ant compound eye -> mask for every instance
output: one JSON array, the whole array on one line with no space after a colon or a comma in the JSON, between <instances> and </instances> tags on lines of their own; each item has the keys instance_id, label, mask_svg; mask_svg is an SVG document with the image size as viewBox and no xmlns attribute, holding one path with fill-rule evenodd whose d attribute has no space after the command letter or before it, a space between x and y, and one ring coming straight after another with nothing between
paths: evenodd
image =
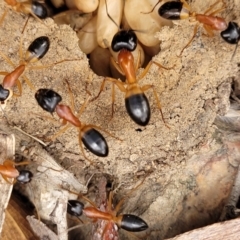
<instances>
[{"instance_id":1,"label":"ant compound eye","mask_svg":"<svg viewBox=\"0 0 240 240\"><path fill-rule=\"evenodd\" d=\"M134 31L128 31L122 30L115 34L112 41L111 47L114 52L117 52L123 49L125 49L129 51L133 51L136 49L137 45L137 37Z\"/></svg>"},{"instance_id":2,"label":"ant compound eye","mask_svg":"<svg viewBox=\"0 0 240 240\"><path fill-rule=\"evenodd\" d=\"M82 215L82 211L84 207L84 204L82 202L75 200L69 200L68 202L67 211L69 214L74 216L78 217Z\"/></svg>"},{"instance_id":3,"label":"ant compound eye","mask_svg":"<svg viewBox=\"0 0 240 240\"><path fill-rule=\"evenodd\" d=\"M24 184L29 183L32 179L33 175L31 171L25 170L21 170L20 172L19 170L19 175L16 179L19 183Z\"/></svg>"},{"instance_id":4,"label":"ant compound eye","mask_svg":"<svg viewBox=\"0 0 240 240\"><path fill-rule=\"evenodd\" d=\"M7 89L3 88L2 84L1 86L0 84L0 101L5 101L8 97L10 93L11 92Z\"/></svg>"},{"instance_id":5,"label":"ant compound eye","mask_svg":"<svg viewBox=\"0 0 240 240\"><path fill-rule=\"evenodd\" d=\"M56 107L62 99L62 98L59 94L54 91L50 89L40 89L36 92L35 97L38 103L44 110L49 112L52 113L54 112Z\"/></svg>"}]
</instances>

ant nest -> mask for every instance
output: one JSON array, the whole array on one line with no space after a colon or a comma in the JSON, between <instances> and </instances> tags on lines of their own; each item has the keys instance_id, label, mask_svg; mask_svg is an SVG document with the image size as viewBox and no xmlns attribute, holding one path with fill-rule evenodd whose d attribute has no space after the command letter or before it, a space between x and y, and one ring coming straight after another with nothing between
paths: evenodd
<instances>
[{"instance_id":1,"label":"ant nest","mask_svg":"<svg viewBox=\"0 0 240 240\"><path fill-rule=\"evenodd\" d=\"M124 94L115 86L114 115L111 119L112 100L111 93L112 84L107 82L99 98L89 104L80 118L83 123L97 125L123 141L121 141L103 132L109 147L109 156L101 158L84 149L86 156L97 164L91 165L84 158L79 146L78 131L74 126L62 134L53 142L45 141L60 130L61 125L55 114L53 118L39 107L34 97L35 92L25 83L22 84L23 92L21 97L11 99L6 106L2 119L1 128L16 126L31 135L47 143L46 150L67 170L75 175L81 183L87 181L86 176L107 174L122 186L116 194L118 200L133 188L139 176L149 174L141 187L124 202L122 212L141 216L149 225L148 230L138 235L146 239L162 239L172 237L183 232L218 221L223 207L227 202L237 172L239 153L237 149L237 132L229 134L221 124L215 124L218 117L226 115L230 106L229 100L232 83L238 80L240 56L238 49L232 61L231 59L235 46L226 43L217 32L212 38L205 36L201 25L192 43L183 52L182 57L177 57L192 35L196 23L188 20L175 21L149 34L144 33L148 30L147 22L149 17L146 12L157 3L152 1L145 7L148 1L142 1L135 6L133 1L125 1L129 6L126 16L128 21L134 17L136 25L131 26L136 32L142 47L148 43L150 36L154 42L153 47L160 51L152 60L171 69L167 70L153 64L139 85L154 85L160 101L165 123L162 118L152 90L145 91L149 100L151 111L151 117L147 126L140 126L133 122L127 113L124 104ZM24 54L31 41L40 36L48 36L50 40L50 47L43 59L33 65L48 65L65 59L72 60L47 68L35 70L28 69L24 73L34 86L36 90L42 88L51 88L61 95L63 104L71 106L71 98L67 90L66 79L71 88L74 99L74 106L77 113L88 96L86 89L95 98L105 77L99 75L118 77L112 70L103 71L101 54L89 58L79 49L79 40L75 32L67 25L57 26L51 18L47 19L42 23L30 17L23 35L21 32L27 17L9 10L0 28L0 49L16 66L19 62L20 37L23 39L22 49ZM231 0L219 16L226 17L226 22L239 20L240 5ZM191 9L202 14L215 0L207 1L190 1ZM86 26L96 19L90 17L88 22L78 36L93 33L101 27L94 23L91 29ZM10 72L14 68L0 56L1 72ZM20 139L16 151L28 155L27 148ZM109 49L111 39L100 40L101 44L95 40L94 44L103 45L105 49ZM6 8L6 3L0 2L0 15ZM124 240L133 237L122 232ZM114 28L119 28L112 22L105 22ZM83 48L87 54L96 50ZM113 3L108 9L110 14L115 5ZM137 70L138 75L143 72L143 67ZM106 56L111 56L109 51Z\"/></svg>"}]
</instances>

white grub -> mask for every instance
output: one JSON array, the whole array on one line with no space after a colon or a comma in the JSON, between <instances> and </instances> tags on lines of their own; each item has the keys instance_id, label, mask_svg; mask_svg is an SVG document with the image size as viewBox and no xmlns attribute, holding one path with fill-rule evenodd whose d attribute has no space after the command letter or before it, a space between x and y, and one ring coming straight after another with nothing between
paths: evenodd
<instances>
[{"instance_id":1,"label":"white grub","mask_svg":"<svg viewBox=\"0 0 240 240\"><path fill-rule=\"evenodd\" d=\"M77 33L77 35L79 39L79 46L83 53L88 54L92 52L98 45L97 41L96 30L97 17L95 16Z\"/></svg>"},{"instance_id":2,"label":"white grub","mask_svg":"<svg viewBox=\"0 0 240 240\"><path fill-rule=\"evenodd\" d=\"M99 4L99 1L97 0L90 0L92 1L86 0L66 0L66 4L69 9L72 9L77 8L79 10L83 11L85 13L89 13L94 12L97 8Z\"/></svg>"},{"instance_id":3,"label":"white grub","mask_svg":"<svg viewBox=\"0 0 240 240\"><path fill-rule=\"evenodd\" d=\"M107 2L108 13L111 17L112 18L111 20L107 14L106 7L106 1L104 0L100 0L97 17L97 39L98 43L102 48L106 48L111 45L111 42L113 37L119 30L121 19L122 19L124 2L122 0L108 1Z\"/></svg>"},{"instance_id":4,"label":"white grub","mask_svg":"<svg viewBox=\"0 0 240 240\"><path fill-rule=\"evenodd\" d=\"M124 11L126 18L127 21L131 28L132 29L136 31L136 34L140 42L144 44L146 46L154 46L161 43L159 39L155 37L156 32L159 32L163 24L160 17L158 18L156 17L156 13L154 12L158 10L156 9L151 13L146 13L151 11L152 10L154 5L149 2L151 1L147 0L143 0L141 1L135 0L126 0L125 3Z\"/></svg>"}]
</instances>

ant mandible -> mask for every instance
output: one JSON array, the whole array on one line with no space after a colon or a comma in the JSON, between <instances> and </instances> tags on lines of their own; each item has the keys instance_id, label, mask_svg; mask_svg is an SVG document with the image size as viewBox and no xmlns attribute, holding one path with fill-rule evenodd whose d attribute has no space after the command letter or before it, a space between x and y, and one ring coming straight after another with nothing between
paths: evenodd
<instances>
[{"instance_id":1,"label":"ant mandible","mask_svg":"<svg viewBox=\"0 0 240 240\"><path fill-rule=\"evenodd\" d=\"M67 212L71 215L79 218L79 217L83 215L91 219L95 222L98 220L102 220L105 222L100 224L102 231L97 231L102 233L101 235L101 239L109 239L109 236L113 236L117 237L118 235L116 225L121 228L127 231L134 232L138 232L146 230L148 228L148 224L144 220L137 216L132 214L123 214L117 215L123 203L126 198L140 187L146 178L146 177L122 199L121 199L113 210L112 204L113 196L113 191L110 191L109 198L107 203L101 198L101 204L100 209L90 200L84 196L80 196L86 201L89 202L92 206L85 207L83 203L77 200L68 200Z\"/></svg>"},{"instance_id":2,"label":"ant mandible","mask_svg":"<svg viewBox=\"0 0 240 240\"><path fill-rule=\"evenodd\" d=\"M45 5L36 1L29 0L21 2L19 2L16 0L3 0L10 6L11 6L14 11L29 15L31 15L37 20L42 23L44 22L40 19L44 19L48 17L48 13L47 9Z\"/></svg>"},{"instance_id":3,"label":"ant mandible","mask_svg":"<svg viewBox=\"0 0 240 240\"><path fill-rule=\"evenodd\" d=\"M148 72L152 64L156 64L158 66L168 70L174 67L167 68L156 62L150 61L144 70L137 79L136 73L139 67L140 63L141 56L140 52L139 52L135 67L134 64L134 58L131 52L134 51L137 45L137 38L134 31L128 31L122 30L114 36L111 44L113 51L119 51L118 56L118 62L112 61L115 67L122 75L126 76L126 82L121 82L116 79L112 78L105 78L103 81L98 94L92 101L98 98L103 90L106 82L111 82L118 87L120 91L125 93L125 106L129 115L134 122L142 126L146 126L150 119L150 106L147 98L144 92L151 88L153 91L159 109L163 120L165 124L165 122L161 108L161 105L156 91L153 84L151 84L140 87L138 83ZM114 88L112 88L112 113L113 115L114 93Z\"/></svg>"},{"instance_id":4,"label":"ant mandible","mask_svg":"<svg viewBox=\"0 0 240 240\"><path fill-rule=\"evenodd\" d=\"M213 4L202 14L197 13L195 12L191 12L191 8L190 7L186 2L185 0L180 0L182 1L170 1L163 4L158 10L159 15L164 18L171 20L179 20L189 18L194 19L199 22L195 25L194 32L194 33L190 40L181 51L179 56L181 56L182 52L190 45L196 35L198 28L200 23L202 23L204 28L209 36L211 37L215 34L213 34L213 30L222 31L226 29L227 28L227 24L225 20L223 18L215 16L214 15L224 10L225 8L225 4L222 0L218 0ZM213 8L222 1L223 7L220 8L213 11Z\"/></svg>"},{"instance_id":5,"label":"ant mandible","mask_svg":"<svg viewBox=\"0 0 240 240\"><path fill-rule=\"evenodd\" d=\"M232 44L236 44L236 46L231 59L232 60L235 55L238 45L240 38L240 29L237 23L233 22L229 22L227 29L221 32L221 36L227 43Z\"/></svg>"},{"instance_id":6,"label":"ant mandible","mask_svg":"<svg viewBox=\"0 0 240 240\"><path fill-rule=\"evenodd\" d=\"M85 101L80 110L77 116L73 114L74 110L74 106L72 93L68 82L66 80L71 98L71 109L68 105L58 104L63 99L59 94L54 91L50 89L40 89L36 92L35 97L38 103L42 108L50 113L56 112L59 117L63 120L63 124L69 123L78 128L79 132L79 145L84 157L91 163L93 163L85 154L83 149L82 142L88 150L97 156L104 157L108 156L109 149L106 140L98 130L104 131L111 136L114 137L113 135L106 131L95 125L82 123L79 119L80 115L82 114L88 103L89 98ZM68 129L71 126L67 125L61 130L57 133L51 138L53 140Z\"/></svg>"},{"instance_id":7,"label":"ant mandible","mask_svg":"<svg viewBox=\"0 0 240 240\"><path fill-rule=\"evenodd\" d=\"M17 163L10 159L6 159L0 166L0 173L5 181L9 183L9 184L13 184L17 181L21 182L22 183L29 181L30 181L31 175L31 174L25 172L20 171L20 173L15 167L15 166L26 165L30 163L28 161L24 161L19 163ZM13 181L10 181L10 179L13 179ZM30 180L27 180L28 179Z\"/></svg>"}]
</instances>

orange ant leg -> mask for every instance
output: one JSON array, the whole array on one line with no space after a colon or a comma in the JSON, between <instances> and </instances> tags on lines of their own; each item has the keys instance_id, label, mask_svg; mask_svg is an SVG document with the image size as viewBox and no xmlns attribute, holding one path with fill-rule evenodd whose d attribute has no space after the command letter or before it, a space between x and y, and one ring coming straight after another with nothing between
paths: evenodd
<instances>
[{"instance_id":1,"label":"orange ant leg","mask_svg":"<svg viewBox=\"0 0 240 240\"><path fill-rule=\"evenodd\" d=\"M112 110L111 119L113 119L114 112L114 108L115 96L115 86L113 82L112 85Z\"/></svg>"},{"instance_id":2,"label":"orange ant leg","mask_svg":"<svg viewBox=\"0 0 240 240\"><path fill-rule=\"evenodd\" d=\"M117 214L119 211L126 198L127 198L142 185L147 177L150 175L148 174L147 174L140 183L126 194L126 196L125 196L119 201L114 210L115 215L117 215ZM113 192L111 191L109 195L109 198L111 193L111 198L113 198Z\"/></svg>"},{"instance_id":3,"label":"orange ant leg","mask_svg":"<svg viewBox=\"0 0 240 240\"><path fill-rule=\"evenodd\" d=\"M157 105L160 111L162 119L164 123L167 128L171 128L166 124L166 122L163 115L161 104L157 94L157 90L156 92L154 85L143 85L145 86L141 87L142 91L144 92L150 89L150 87L153 91L155 98L157 102Z\"/></svg>"},{"instance_id":4,"label":"orange ant leg","mask_svg":"<svg viewBox=\"0 0 240 240\"><path fill-rule=\"evenodd\" d=\"M175 65L172 67L170 67L168 68L162 65L161 64L154 61L150 61L143 71L140 75L139 77L138 75L137 81L141 80L148 72L150 68L152 65L153 64L157 65L157 66L166 70L170 70L174 68L175 66Z\"/></svg>"},{"instance_id":5,"label":"orange ant leg","mask_svg":"<svg viewBox=\"0 0 240 240\"><path fill-rule=\"evenodd\" d=\"M199 23L196 23L195 27L194 28L194 34L193 35L189 41L184 47L181 51L179 55L177 56L180 57L181 56L183 52L192 42L197 33L198 27L199 27Z\"/></svg>"},{"instance_id":6,"label":"orange ant leg","mask_svg":"<svg viewBox=\"0 0 240 240\"><path fill-rule=\"evenodd\" d=\"M113 138L114 138L120 141L124 141L123 140L115 136L109 132L105 130L98 126L90 124L91 125L85 125L85 127L89 127L94 128L101 131L105 132L105 133Z\"/></svg>"},{"instance_id":7,"label":"orange ant leg","mask_svg":"<svg viewBox=\"0 0 240 240\"><path fill-rule=\"evenodd\" d=\"M72 126L70 125L66 125L65 127L60 130L52 136L49 138L47 138L51 141L55 141L54 140L61 135L70 127Z\"/></svg>"},{"instance_id":8,"label":"orange ant leg","mask_svg":"<svg viewBox=\"0 0 240 240\"><path fill-rule=\"evenodd\" d=\"M6 9L1 17L0 22L0 26L4 20L5 17L7 13L7 11Z\"/></svg>"},{"instance_id":9,"label":"orange ant leg","mask_svg":"<svg viewBox=\"0 0 240 240\"><path fill-rule=\"evenodd\" d=\"M82 153L85 159L91 163L89 164L93 164L94 165L95 164L92 160L87 157L84 151L83 145L82 141L80 137L80 130L79 133L79 139L78 137L79 141L79 145Z\"/></svg>"},{"instance_id":10,"label":"orange ant leg","mask_svg":"<svg viewBox=\"0 0 240 240\"><path fill-rule=\"evenodd\" d=\"M222 2L223 6L223 7L211 13L210 15L211 16L222 11L226 8L226 5L223 0L218 0L210 6L204 13L204 15L208 14L210 12L212 12L211 11L218 3Z\"/></svg>"}]
</instances>

